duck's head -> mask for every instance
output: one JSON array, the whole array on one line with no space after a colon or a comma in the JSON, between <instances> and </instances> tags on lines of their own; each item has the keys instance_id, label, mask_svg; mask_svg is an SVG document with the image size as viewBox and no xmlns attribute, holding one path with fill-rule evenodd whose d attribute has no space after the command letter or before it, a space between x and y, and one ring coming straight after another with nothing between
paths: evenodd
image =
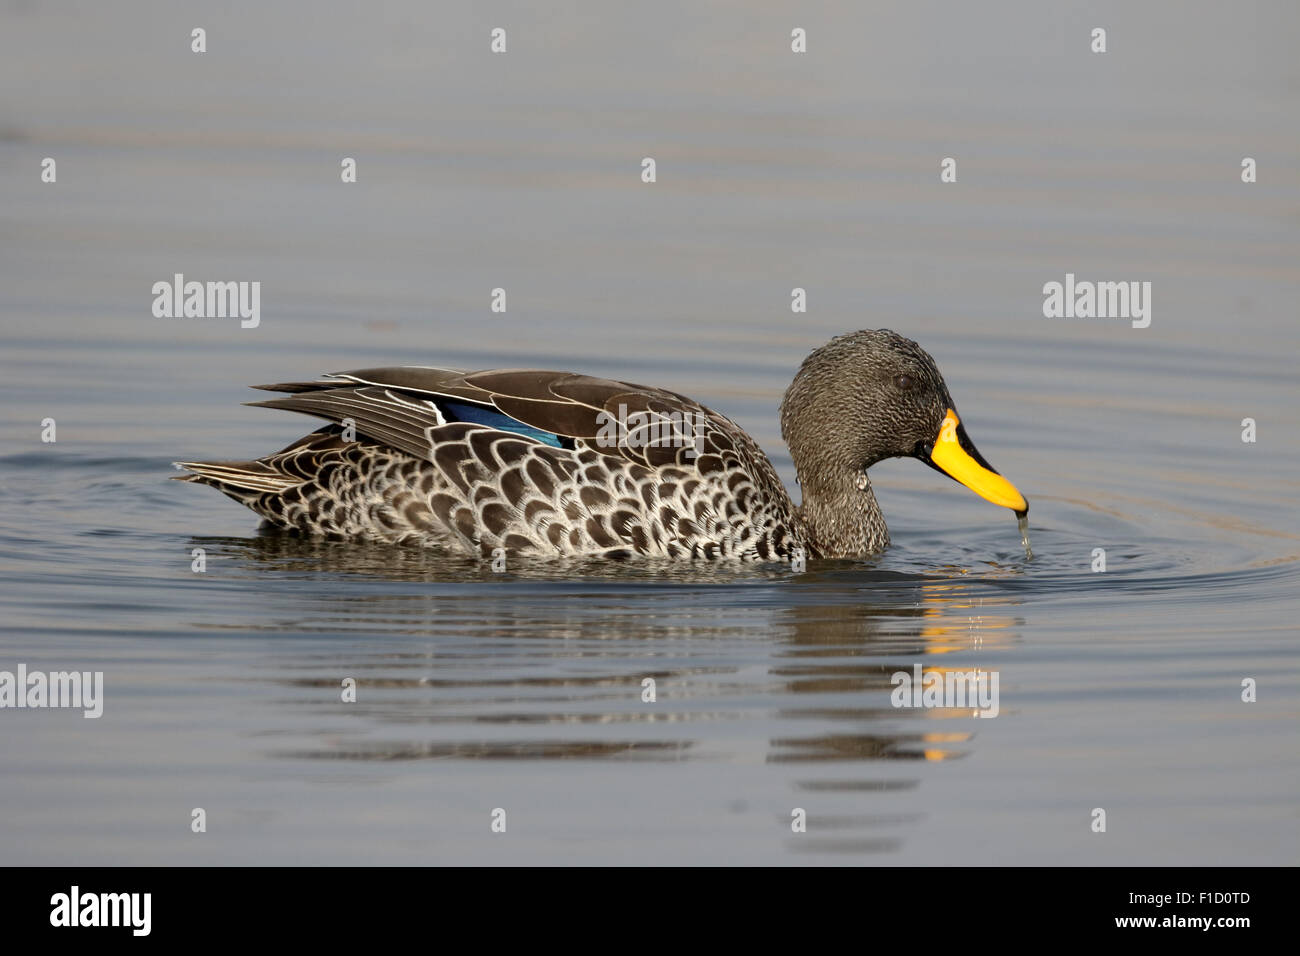
<instances>
[{"instance_id":1,"label":"duck's head","mask_svg":"<svg viewBox=\"0 0 1300 956\"><path fill-rule=\"evenodd\" d=\"M913 341L889 330L864 330L837 337L808 355L787 391L781 407L781 427L807 498L809 493L841 487L846 480L856 481L871 465L890 457L913 457L953 478L985 499L1023 514L1028 508L1026 499L982 457L967 435L953 401L932 357Z\"/></svg>"}]
</instances>

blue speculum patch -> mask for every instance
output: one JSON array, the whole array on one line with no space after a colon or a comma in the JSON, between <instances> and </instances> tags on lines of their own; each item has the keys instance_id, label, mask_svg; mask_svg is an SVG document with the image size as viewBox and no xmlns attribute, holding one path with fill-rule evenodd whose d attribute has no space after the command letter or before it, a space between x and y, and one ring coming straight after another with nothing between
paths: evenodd
<instances>
[{"instance_id":1,"label":"blue speculum patch","mask_svg":"<svg viewBox=\"0 0 1300 956\"><path fill-rule=\"evenodd\" d=\"M465 403L438 397L435 402L447 421L456 421L486 425L490 427L538 440L554 447L564 447L560 438L555 434L535 428L519 421L495 409L471 403Z\"/></svg>"}]
</instances>

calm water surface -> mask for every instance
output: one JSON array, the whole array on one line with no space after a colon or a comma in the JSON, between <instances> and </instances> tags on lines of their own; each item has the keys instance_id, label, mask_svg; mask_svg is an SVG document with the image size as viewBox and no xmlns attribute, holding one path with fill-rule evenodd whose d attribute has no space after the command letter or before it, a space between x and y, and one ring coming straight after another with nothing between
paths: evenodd
<instances>
[{"instance_id":1,"label":"calm water surface","mask_svg":"<svg viewBox=\"0 0 1300 956\"><path fill-rule=\"evenodd\" d=\"M809 55L787 53L791 14L778 4L659 4L636 14L578 2L553 13L510 3L490 14L393 2L377 12L340 4L303 22L290 8L0 3L0 669L103 670L107 701L98 721L74 711L0 711L0 861L7 863L1295 863L1300 845L1296 351L1300 345L1297 12L1288 4L1109 7L1110 59L1087 53L1087 21L1051 4L1010 5L982 13L906 3L851 15L839 5L808 5ZM871 472L896 544L872 560L771 567L518 563L501 575L476 562L410 549L308 541L258 530L255 516L211 490L169 481L171 460L262 455L315 427L291 414L241 407L246 385L387 363L556 367L659 384L693 395L751 430L795 489L775 410L799 361L830 336L861 327L894 327L934 353L979 449L1030 498L1034 559L1026 561L1012 517L913 461L888 461ZM173 276L262 281L262 324L153 318L151 285ZM1065 276L1153 282L1153 324L1043 318L1041 286ZM914 667L999 672L1000 714L893 708L889 676ZM485 54L497 18L511 30L507 57ZM209 53L188 53L189 28L207 26ZM340 157L358 158L359 183L338 183ZM958 183L938 183L939 158L958 157ZM659 183L639 183L644 155L658 158ZM789 312L792 287L808 288L809 313ZM1259 183L1240 183L1239 161L1258 159ZM57 184L39 182L43 157L57 158ZM507 314L487 309L496 286L508 289ZM207 810L207 833L190 832L192 808ZM342 678L356 678L357 702L340 702ZM1241 702L1242 679L1258 681L1258 702ZM40 441L42 419L57 420L57 443ZM507 833L490 832L493 808L507 811ZM1242 419L1256 419L1258 441L1242 442Z\"/></svg>"}]
</instances>

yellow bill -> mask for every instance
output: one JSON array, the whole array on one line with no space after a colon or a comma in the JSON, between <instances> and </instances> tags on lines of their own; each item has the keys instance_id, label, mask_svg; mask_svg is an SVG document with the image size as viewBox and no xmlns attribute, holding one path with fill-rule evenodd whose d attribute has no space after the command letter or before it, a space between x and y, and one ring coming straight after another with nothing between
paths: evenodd
<instances>
[{"instance_id":1,"label":"yellow bill","mask_svg":"<svg viewBox=\"0 0 1300 956\"><path fill-rule=\"evenodd\" d=\"M991 469L965 435L955 410L949 409L942 424L940 433L934 444L931 455L933 465L983 498L997 505L1009 508L1021 514L1027 511L1027 501L1009 481Z\"/></svg>"}]
</instances>

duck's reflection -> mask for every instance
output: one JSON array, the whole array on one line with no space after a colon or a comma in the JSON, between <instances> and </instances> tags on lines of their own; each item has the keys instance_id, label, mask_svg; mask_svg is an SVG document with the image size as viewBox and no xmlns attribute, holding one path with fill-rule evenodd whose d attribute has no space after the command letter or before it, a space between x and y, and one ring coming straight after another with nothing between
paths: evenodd
<instances>
[{"instance_id":1,"label":"duck's reflection","mask_svg":"<svg viewBox=\"0 0 1300 956\"><path fill-rule=\"evenodd\" d=\"M572 558L554 559L512 555L495 571L492 560L412 546L309 538L273 528L263 528L255 538L193 537L191 546L219 552L234 564L234 573L260 577L272 572L318 577L336 575L390 582L449 583L532 581L544 582L601 580L627 583L678 584L725 584L738 581L785 580L791 573L782 565L751 565L647 559Z\"/></svg>"},{"instance_id":2,"label":"duck's reflection","mask_svg":"<svg viewBox=\"0 0 1300 956\"><path fill-rule=\"evenodd\" d=\"M792 849L889 850L899 839L876 832L914 818L894 807L863 815L863 795L882 800L916 789L928 775L918 768L965 756L975 743L971 708L900 709L890 702L896 675L919 663L923 674L983 668L1018 640L1014 598L967 580L888 573L863 563L831 564L796 575L782 568L587 562L580 565L519 564L498 575L483 562L388 546L370 548L267 534L256 539L201 540L230 576L306 578L313 586L277 601L258 629L332 639L286 648L269 667L283 707L308 718L315 731L291 733L298 745L274 748L279 757L348 761L476 760L727 761L738 759L736 724L753 723L757 729L740 737L766 739L764 763L787 767L787 782L809 807L808 840L791 840ZM355 702L339 707L343 677L355 680Z\"/></svg>"},{"instance_id":3,"label":"duck's reflection","mask_svg":"<svg viewBox=\"0 0 1300 956\"><path fill-rule=\"evenodd\" d=\"M920 814L861 814L861 793L915 790L922 780L902 768L953 760L968 754L973 743L972 730L927 728L935 719L958 718L965 727L973 724L971 708L900 709L891 702L900 673L940 674L986 668L988 656L1008 648L1018 640L1011 598L973 596L971 582L927 581L899 589L871 589L871 603L843 599L793 604L783 609L780 618L785 637L770 672L784 679L784 705L776 714L785 722L808 722L817 728L806 734L785 734L769 740L768 761L798 765L796 789L808 792L807 838L790 839L787 848L802 852L890 852L900 847L900 838L879 836L879 830L921 821ZM843 596L849 589L828 588L832 594Z\"/></svg>"}]
</instances>

